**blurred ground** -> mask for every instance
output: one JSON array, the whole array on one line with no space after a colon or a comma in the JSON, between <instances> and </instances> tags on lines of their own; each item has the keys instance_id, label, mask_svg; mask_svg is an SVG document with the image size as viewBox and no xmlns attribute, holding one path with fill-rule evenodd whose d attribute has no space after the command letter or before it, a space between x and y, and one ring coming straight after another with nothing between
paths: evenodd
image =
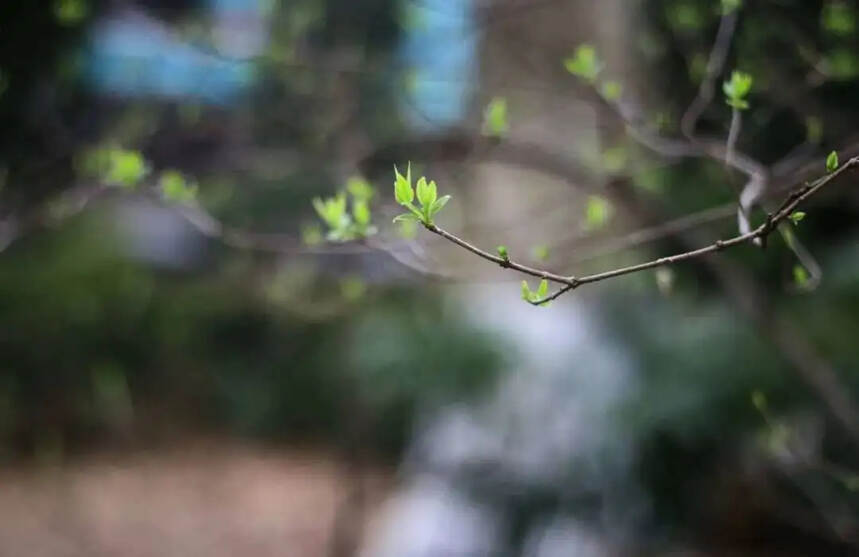
<instances>
[{"instance_id":1,"label":"blurred ground","mask_svg":"<svg viewBox=\"0 0 859 557\"><path fill-rule=\"evenodd\" d=\"M221 441L216 443L197 443L180 449L105 457L93 457L61 467L0 470L0 556L96 557L122 555L129 557L204 555L211 557L249 555L256 557L328 555L336 516L352 486L346 467L329 453L311 449L278 451ZM390 486L390 473L377 469L365 475L364 517L372 515Z\"/></svg>"}]
</instances>

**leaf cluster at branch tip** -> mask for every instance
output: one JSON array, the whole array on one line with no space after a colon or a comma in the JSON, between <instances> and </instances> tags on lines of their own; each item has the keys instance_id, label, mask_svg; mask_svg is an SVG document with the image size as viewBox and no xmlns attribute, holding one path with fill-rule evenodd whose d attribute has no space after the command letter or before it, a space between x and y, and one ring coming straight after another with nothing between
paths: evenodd
<instances>
[{"instance_id":1,"label":"leaf cluster at branch tip","mask_svg":"<svg viewBox=\"0 0 859 557\"><path fill-rule=\"evenodd\" d=\"M407 208L409 213L400 214L393 219L394 223L408 221L419 222L427 226L433 225L433 217L444 208L450 199L451 195L437 196L437 184L433 181L428 181L423 175L417 180L416 189L412 187L411 166L408 162L407 172L404 177L395 165L394 169L395 173L394 192L397 203ZM415 196L421 207L414 205Z\"/></svg>"},{"instance_id":2,"label":"leaf cluster at branch tip","mask_svg":"<svg viewBox=\"0 0 859 557\"><path fill-rule=\"evenodd\" d=\"M730 80L724 82L723 87L723 91L726 97L726 103L735 109L740 110L746 110L750 107L747 98L753 84L753 78L750 74L736 70L734 70L731 75Z\"/></svg>"},{"instance_id":3,"label":"leaf cluster at branch tip","mask_svg":"<svg viewBox=\"0 0 859 557\"><path fill-rule=\"evenodd\" d=\"M376 228L371 224L372 218L369 201L374 196L374 191L371 185L360 177L354 177L347 180L346 191L342 191L330 198L313 198L312 203L318 215L329 228L326 238L331 241L340 242L350 241L370 236L376 233ZM347 207L347 197L351 197L351 215Z\"/></svg>"}]
</instances>

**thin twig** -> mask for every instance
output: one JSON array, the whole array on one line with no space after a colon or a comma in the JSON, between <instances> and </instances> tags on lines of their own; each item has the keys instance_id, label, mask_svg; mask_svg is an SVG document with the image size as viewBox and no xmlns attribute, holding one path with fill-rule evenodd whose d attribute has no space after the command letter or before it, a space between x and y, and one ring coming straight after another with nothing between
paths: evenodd
<instances>
[{"instance_id":1,"label":"thin twig","mask_svg":"<svg viewBox=\"0 0 859 557\"><path fill-rule=\"evenodd\" d=\"M529 302L533 305L543 305L580 286L676 263L698 258L759 239L763 239L773 232L779 224L787 219L799 205L851 168L859 165L859 157L854 157L830 174L800 188L789 195L775 212L768 215L765 221L753 230L725 240L720 240L701 248L664 257L638 264L615 269L581 277L566 276L527 266L487 252L433 224L425 224L426 229L480 257L504 268L511 269L524 274L551 281L564 286L545 298Z\"/></svg>"},{"instance_id":2,"label":"thin twig","mask_svg":"<svg viewBox=\"0 0 859 557\"><path fill-rule=\"evenodd\" d=\"M715 42L709 57L706 74L700 85L698 94L685 113L681 121L681 130L686 137L690 139L694 138L697 124L704 111L714 98L715 88L717 78L722 73L733 38L738 19L738 10L733 10L729 13L724 15L721 19Z\"/></svg>"},{"instance_id":3,"label":"thin twig","mask_svg":"<svg viewBox=\"0 0 859 557\"><path fill-rule=\"evenodd\" d=\"M496 264L504 268L508 268L535 277L548 280L569 286L577 285L578 280L574 277L567 277L543 270L538 269L521 264L509 259L503 258L485 251L450 233L440 228L434 224L424 224L425 228L430 231L480 257Z\"/></svg>"},{"instance_id":4,"label":"thin twig","mask_svg":"<svg viewBox=\"0 0 859 557\"><path fill-rule=\"evenodd\" d=\"M733 166L734 153L736 145L742 126L742 115L740 110L735 107L732 111L732 117L727 140L725 152L725 164L728 166Z\"/></svg>"}]
</instances>

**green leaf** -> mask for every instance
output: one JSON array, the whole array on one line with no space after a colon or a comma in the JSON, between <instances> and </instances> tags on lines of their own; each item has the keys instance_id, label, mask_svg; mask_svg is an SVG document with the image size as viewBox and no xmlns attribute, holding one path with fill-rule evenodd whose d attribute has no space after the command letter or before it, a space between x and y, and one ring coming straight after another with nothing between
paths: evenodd
<instances>
[{"instance_id":1,"label":"green leaf","mask_svg":"<svg viewBox=\"0 0 859 557\"><path fill-rule=\"evenodd\" d=\"M530 303L534 304L540 300L546 298L548 293L548 281L544 278L540 283L536 292L532 292L529 287L527 281L523 280L521 286L521 293L522 299ZM546 302L539 304L542 307L547 307L550 302Z\"/></svg>"},{"instance_id":2,"label":"green leaf","mask_svg":"<svg viewBox=\"0 0 859 557\"><path fill-rule=\"evenodd\" d=\"M348 218L346 211L346 198L345 194L341 192L334 197L328 200L329 211L332 216L332 220L338 219L341 227Z\"/></svg>"},{"instance_id":3,"label":"green leaf","mask_svg":"<svg viewBox=\"0 0 859 557\"><path fill-rule=\"evenodd\" d=\"M308 246L315 246L321 244L323 240L322 229L316 224L303 226L301 233L303 243Z\"/></svg>"},{"instance_id":4,"label":"green leaf","mask_svg":"<svg viewBox=\"0 0 859 557\"><path fill-rule=\"evenodd\" d=\"M746 98L750 92L753 84L753 79L751 75L734 69L731 75L731 79L723 83L723 91L726 97L726 103L736 109L741 110L749 109L749 104Z\"/></svg>"},{"instance_id":5,"label":"green leaf","mask_svg":"<svg viewBox=\"0 0 859 557\"><path fill-rule=\"evenodd\" d=\"M428 210L436 200L437 196L437 190L434 182L427 183L426 178L421 176L417 183L417 198L422 207L425 209L425 214L429 214Z\"/></svg>"},{"instance_id":6,"label":"green leaf","mask_svg":"<svg viewBox=\"0 0 859 557\"><path fill-rule=\"evenodd\" d=\"M356 223L365 228L370 223L371 217L371 213L368 204L366 200L360 200L356 199L353 203L353 215Z\"/></svg>"},{"instance_id":7,"label":"green leaf","mask_svg":"<svg viewBox=\"0 0 859 557\"><path fill-rule=\"evenodd\" d=\"M829 32L836 35L848 35L854 32L856 25L856 16L855 9L849 6L844 2L834 1L824 5L821 15L821 25Z\"/></svg>"},{"instance_id":8,"label":"green leaf","mask_svg":"<svg viewBox=\"0 0 859 557\"><path fill-rule=\"evenodd\" d=\"M345 276L340 282L340 291L343 298L348 301L354 302L360 299L365 295L367 288L365 281L361 277L355 276Z\"/></svg>"},{"instance_id":9,"label":"green leaf","mask_svg":"<svg viewBox=\"0 0 859 557\"><path fill-rule=\"evenodd\" d=\"M333 242L345 242L354 240L356 236L348 223L335 229L331 229L326 235L326 239Z\"/></svg>"},{"instance_id":10,"label":"green leaf","mask_svg":"<svg viewBox=\"0 0 859 557\"><path fill-rule=\"evenodd\" d=\"M595 82L602 68L595 49L592 45L584 44L578 47L573 55L564 60L564 65L568 72L581 78L591 84Z\"/></svg>"},{"instance_id":11,"label":"green leaf","mask_svg":"<svg viewBox=\"0 0 859 557\"><path fill-rule=\"evenodd\" d=\"M420 177L417 183L417 193L411 186L410 164L406 176L401 175L395 165L395 197L398 203L404 206L422 222L426 225L431 225L433 215L442 209L451 196L437 197L437 184L433 181L427 181L425 177ZM415 198L415 192L422 209L418 209L412 202Z\"/></svg>"},{"instance_id":12,"label":"green leaf","mask_svg":"<svg viewBox=\"0 0 859 557\"><path fill-rule=\"evenodd\" d=\"M622 94L622 85L616 81L606 81L602 86L602 95L606 100L611 101L615 101L619 100Z\"/></svg>"},{"instance_id":13,"label":"green leaf","mask_svg":"<svg viewBox=\"0 0 859 557\"><path fill-rule=\"evenodd\" d=\"M418 179L416 186L416 196L418 203L422 206L426 206L425 199L428 194L428 185L426 180L423 176Z\"/></svg>"},{"instance_id":14,"label":"green leaf","mask_svg":"<svg viewBox=\"0 0 859 557\"><path fill-rule=\"evenodd\" d=\"M839 159L838 155L836 151L832 151L828 156L826 160L826 170L831 173L838 169L839 165Z\"/></svg>"},{"instance_id":15,"label":"green leaf","mask_svg":"<svg viewBox=\"0 0 859 557\"><path fill-rule=\"evenodd\" d=\"M537 293L537 299L545 298L548 294L548 282L546 279L542 279L538 287Z\"/></svg>"},{"instance_id":16,"label":"green leaf","mask_svg":"<svg viewBox=\"0 0 859 557\"><path fill-rule=\"evenodd\" d=\"M742 98L746 96L750 92L753 82L752 76L746 73L736 70L734 70L731 75L731 79L723 85L726 93L729 97Z\"/></svg>"},{"instance_id":17,"label":"green leaf","mask_svg":"<svg viewBox=\"0 0 859 557\"><path fill-rule=\"evenodd\" d=\"M142 154L137 151L110 147L93 147L84 150L76 156L75 163L76 170L82 174L103 181L106 185L123 187L131 189L137 186L150 171Z\"/></svg>"},{"instance_id":18,"label":"green leaf","mask_svg":"<svg viewBox=\"0 0 859 557\"><path fill-rule=\"evenodd\" d=\"M800 211L796 211L789 216L789 219L794 223L792 224L797 225L805 218L806 214L807 213Z\"/></svg>"},{"instance_id":19,"label":"green leaf","mask_svg":"<svg viewBox=\"0 0 859 557\"><path fill-rule=\"evenodd\" d=\"M420 217L412 213L405 213L398 215L393 219L392 223L409 222L414 222L416 223L421 221Z\"/></svg>"},{"instance_id":20,"label":"green leaf","mask_svg":"<svg viewBox=\"0 0 859 557\"><path fill-rule=\"evenodd\" d=\"M394 167L395 173L395 197L397 202L402 205L405 205L413 202L415 195L411 182L410 161L409 163L406 176L401 175L396 167Z\"/></svg>"},{"instance_id":21,"label":"green leaf","mask_svg":"<svg viewBox=\"0 0 859 557\"><path fill-rule=\"evenodd\" d=\"M346 189L354 198L356 200L370 201L374 195L375 191L371 184L361 177L354 176L347 179Z\"/></svg>"},{"instance_id":22,"label":"green leaf","mask_svg":"<svg viewBox=\"0 0 859 557\"><path fill-rule=\"evenodd\" d=\"M521 296L523 300L531 302L532 298L532 293L528 284L524 279L521 284Z\"/></svg>"},{"instance_id":23,"label":"green leaf","mask_svg":"<svg viewBox=\"0 0 859 557\"><path fill-rule=\"evenodd\" d=\"M133 188L144 178L148 171L145 161L141 153L134 151L118 149L111 149L106 152L108 163L108 169L105 178L107 182L129 188Z\"/></svg>"},{"instance_id":24,"label":"green leaf","mask_svg":"<svg viewBox=\"0 0 859 557\"><path fill-rule=\"evenodd\" d=\"M430 209L430 215L431 217L440 212L449 201L451 197L450 195L446 195L437 199L432 205Z\"/></svg>"},{"instance_id":25,"label":"green leaf","mask_svg":"<svg viewBox=\"0 0 859 557\"><path fill-rule=\"evenodd\" d=\"M188 203L195 199L197 191L197 186L188 182L181 172L174 170L163 171L160 177L159 184L163 197L170 201L180 203Z\"/></svg>"},{"instance_id":26,"label":"green leaf","mask_svg":"<svg viewBox=\"0 0 859 557\"><path fill-rule=\"evenodd\" d=\"M605 198L598 196L590 196L587 201L585 212L585 229L591 231L595 231L604 227L613 215L613 208L610 202Z\"/></svg>"},{"instance_id":27,"label":"green leaf","mask_svg":"<svg viewBox=\"0 0 859 557\"><path fill-rule=\"evenodd\" d=\"M844 47L835 47L829 54L824 57L823 64L823 69L826 74L833 79L843 81L855 79L859 74L859 58L853 49Z\"/></svg>"},{"instance_id":28,"label":"green leaf","mask_svg":"<svg viewBox=\"0 0 859 557\"><path fill-rule=\"evenodd\" d=\"M314 198L312 201L313 206L322 220L332 229L332 232L341 231L349 225L351 220L346 212L346 198L344 193L340 193L335 197L326 199ZM343 239L341 232L336 239Z\"/></svg>"},{"instance_id":29,"label":"green leaf","mask_svg":"<svg viewBox=\"0 0 859 557\"><path fill-rule=\"evenodd\" d=\"M62 25L71 27L79 24L86 18L89 12L89 7L86 0L56 0L54 4L54 15L58 22Z\"/></svg>"},{"instance_id":30,"label":"green leaf","mask_svg":"<svg viewBox=\"0 0 859 557\"><path fill-rule=\"evenodd\" d=\"M505 136L509 130L509 126L507 118L507 103L505 98L499 97L494 97L488 104L484 111L483 134L489 136L499 138Z\"/></svg>"},{"instance_id":31,"label":"green leaf","mask_svg":"<svg viewBox=\"0 0 859 557\"><path fill-rule=\"evenodd\" d=\"M500 257L505 260L509 260L509 253L507 247L503 245L499 245L496 249L497 252Z\"/></svg>"},{"instance_id":32,"label":"green leaf","mask_svg":"<svg viewBox=\"0 0 859 557\"><path fill-rule=\"evenodd\" d=\"M666 15L670 26L676 31L685 32L698 31L703 27L705 20L705 14L699 3L684 2L673 2L667 6Z\"/></svg>"},{"instance_id":33,"label":"green leaf","mask_svg":"<svg viewBox=\"0 0 859 557\"><path fill-rule=\"evenodd\" d=\"M429 193L429 197L431 200L430 206L432 206L438 198L437 193L437 186L434 180L430 180L428 185Z\"/></svg>"},{"instance_id":34,"label":"green leaf","mask_svg":"<svg viewBox=\"0 0 859 557\"><path fill-rule=\"evenodd\" d=\"M550 255L550 248L545 245L537 245L532 248L532 256L537 260L543 262L548 260Z\"/></svg>"},{"instance_id":35,"label":"green leaf","mask_svg":"<svg viewBox=\"0 0 859 557\"><path fill-rule=\"evenodd\" d=\"M799 287L803 289L807 288L809 285L809 280L810 278L808 272L805 268L800 265L795 265L793 269L793 276L795 284Z\"/></svg>"},{"instance_id":36,"label":"green leaf","mask_svg":"<svg viewBox=\"0 0 859 557\"><path fill-rule=\"evenodd\" d=\"M327 222L328 218L327 207L323 199L317 197L312 199L311 203L314 209L322 220Z\"/></svg>"}]
</instances>

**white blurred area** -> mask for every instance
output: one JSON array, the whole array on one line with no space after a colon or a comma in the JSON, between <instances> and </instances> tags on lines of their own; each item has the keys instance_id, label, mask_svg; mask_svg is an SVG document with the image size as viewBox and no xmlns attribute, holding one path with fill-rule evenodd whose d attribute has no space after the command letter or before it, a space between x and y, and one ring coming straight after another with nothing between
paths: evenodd
<instances>
[{"instance_id":1,"label":"white blurred area","mask_svg":"<svg viewBox=\"0 0 859 557\"><path fill-rule=\"evenodd\" d=\"M636 389L633 364L601 328L589 301L573 296L545 309L536 309L515 299L509 284L464 288L454 296L479 324L503 334L512 353L519 354L522 367L509 370L496 392L477 405L449 407L427 415L401 470L403 486L382 513L382 523L372 530L365 557L496 556L508 547L519 547L523 555L536 557L609 555L647 514L647 506L628 470L635 441L616 422L620 406ZM519 540L510 540L511 524L523 508L535 510ZM599 519L587 522L565 515L580 506ZM545 502L529 500L534 493L544 494Z\"/></svg>"}]
</instances>

